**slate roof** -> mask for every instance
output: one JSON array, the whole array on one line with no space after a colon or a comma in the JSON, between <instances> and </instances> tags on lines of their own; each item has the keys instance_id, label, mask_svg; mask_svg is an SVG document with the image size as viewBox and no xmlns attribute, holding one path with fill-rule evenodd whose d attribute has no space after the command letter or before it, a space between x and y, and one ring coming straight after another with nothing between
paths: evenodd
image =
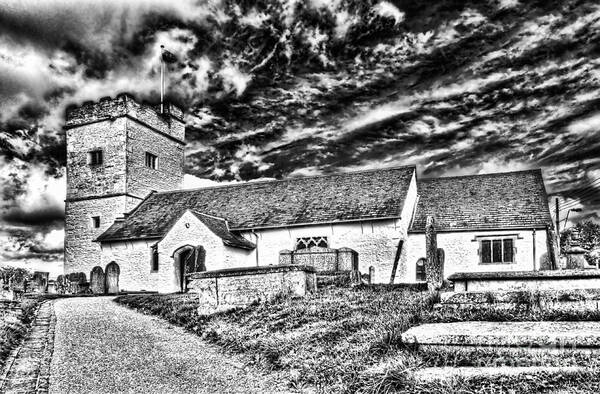
<instances>
[{"instance_id":1,"label":"slate roof","mask_svg":"<svg viewBox=\"0 0 600 394\"><path fill-rule=\"evenodd\" d=\"M206 215L192 210L190 212L202 222L209 230L222 239L224 244L233 247L245 249L249 250L254 249L257 245L237 234L230 232L226 219Z\"/></svg>"},{"instance_id":2,"label":"slate roof","mask_svg":"<svg viewBox=\"0 0 600 394\"><path fill-rule=\"evenodd\" d=\"M419 198L414 219L409 232L424 232L426 219L430 215L434 217L438 231L491 230L517 228L543 228L552 224L548 204L548 199L540 170L524 171L468 176L428 179L418 180L417 187Z\"/></svg>"},{"instance_id":3,"label":"slate roof","mask_svg":"<svg viewBox=\"0 0 600 394\"><path fill-rule=\"evenodd\" d=\"M399 217L415 170L414 166L401 167L321 176L295 178L278 181L252 182L197 189L154 193L149 196L123 220L115 223L96 239L101 242L130 239L161 238L185 210L189 209L200 213L221 217L227 220L231 231L246 229L340 222L359 220Z\"/></svg>"}]
</instances>

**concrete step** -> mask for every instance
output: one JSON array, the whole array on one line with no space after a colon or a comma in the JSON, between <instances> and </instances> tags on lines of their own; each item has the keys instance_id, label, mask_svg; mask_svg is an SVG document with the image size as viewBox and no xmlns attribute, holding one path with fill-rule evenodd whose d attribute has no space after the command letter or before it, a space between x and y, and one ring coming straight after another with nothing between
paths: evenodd
<instances>
[{"instance_id":1,"label":"concrete step","mask_svg":"<svg viewBox=\"0 0 600 394\"><path fill-rule=\"evenodd\" d=\"M600 322L475 322L470 322L442 323L429 324L413 327L402 334L402 341L409 346L420 347L433 347L437 346L450 347L505 347L536 348L550 351L573 350L600 350Z\"/></svg>"},{"instance_id":2,"label":"concrete step","mask_svg":"<svg viewBox=\"0 0 600 394\"><path fill-rule=\"evenodd\" d=\"M420 369L413 372L412 377L419 381L447 381L459 378L493 377L506 376L528 376L542 374L550 375L563 374L577 374L581 373L592 372L593 368L580 367L545 367L541 366L531 367L508 367L504 366L502 367L433 367Z\"/></svg>"}]
</instances>

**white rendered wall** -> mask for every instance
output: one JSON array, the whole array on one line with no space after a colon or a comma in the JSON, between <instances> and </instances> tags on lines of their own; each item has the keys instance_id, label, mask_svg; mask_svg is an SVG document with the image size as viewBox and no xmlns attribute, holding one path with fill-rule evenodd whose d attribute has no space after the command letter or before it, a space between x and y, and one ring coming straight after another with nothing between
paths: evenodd
<instances>
[{"instance_id":1,"label":"white rendered wall","mask_svg":"<svg viewBox=\"0 0 600 394\"><path fill-rule=\"evenodd\" d=\"M186 245L196 246L202 245L207 253L205 262L207 270L230 268L247 265L249 251L225 246L220 238L213 233L199 220L191 212L186 212L173 226L167 235L161 240L134 241L103 243L102 248L102 265L103 269L113 260L120 266L120 275L119 282L121 290L141 290L165 292L174 292L179 290L175 273L175 260L172 254L179 248ZM159 270L154 272L151 269L151 247L158 242L159 264Z\"/></svg>"},{"instance_id":2,"label":"white rendered wall","mask_svg":"<svg viewBox=\"0 0 600 394\"><path fill-rule=\"evenodd\" d=\"M470 232L438 232L437 237L438 248L443 248L445 253L444 278L456 272L485 272L508 271L526 271L539 270L542 262L548 254L546 233L545 229L537 229L535 233L535 242L536 258L534 267L533 252L533 230L525 230L484 231ZM518 237L515 242L516 251L514 263L480 264L480 258L478 254L479 244L475 236L503 236L517 233ZM408 243L407 269L402 282L416 282L416 263L419 258L425 258L426 253L425 234L419 233L411 233L408 237Z\"/></svg>"}]
</instances>

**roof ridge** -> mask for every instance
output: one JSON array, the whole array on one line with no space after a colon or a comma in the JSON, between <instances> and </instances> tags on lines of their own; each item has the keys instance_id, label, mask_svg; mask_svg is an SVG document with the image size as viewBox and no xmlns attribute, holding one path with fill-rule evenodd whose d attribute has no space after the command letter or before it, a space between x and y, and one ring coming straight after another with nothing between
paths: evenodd
<instances>
[{"instance_id":1,"label":"roof ridge","mask_svg":"<svg viewBox=\"0 0 600 394\"><path fill-rule=\"evenodd\" d=\"M258 181L248 181L203 187L184 189L178 189L166 191L162 191L154 193L156 195L183 192L190 192L202 190L209 190L223 188L245 187L245 186L249 185L298 181L308 179L312 179L332 177L375 172L414 168L416 171L416 165L408 165L404 166L397 166L355 171L341 172L329 174L325 174L295 177L291 178L277 179Z\"/></svg>"},{"instance_id":2,"label":"roof ridge","mask_svg":"<svg viewBox=\"0 0 600 394\"><path fill-rule=\"evenodd\" d=\"M541 168L537 168L535 169L521 170L501 172L497 172L480 174L463 175L453 176L445 176L426 178L422 178L417 181L420 182L433 181L443 179L443 180L447 179L470 178L474 178L488 176L486 177L496 176L509 175L523 173L537 173L541 174Z\"/></svg>"},{"instance_id":3,"label":"roof ridge","mask_svg":"<svg viewBox=\"0 0 600 394\"><path fill-rule=\"evenodd\" d=\"M197 214L215 219L221 220L225 222L227 222L227 219L222 217L217 216L204 213L197 210L188 208L187 210L193 213L193 214Z\"/></svg>"}]
</instances>

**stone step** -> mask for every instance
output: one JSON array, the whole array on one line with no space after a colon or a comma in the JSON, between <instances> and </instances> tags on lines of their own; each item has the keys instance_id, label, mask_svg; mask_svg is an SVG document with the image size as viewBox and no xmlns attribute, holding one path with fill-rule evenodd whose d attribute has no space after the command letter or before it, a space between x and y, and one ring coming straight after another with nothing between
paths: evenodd
<instances>
[{"instance_id":1,"label":"stone step","mask_svg":"<svg viewBox=\"0 0 600 394\"><path fill-rule=\"evenodd\" d=\"M409 346L422 347L433 347L437 346L450 347L454 346L463 347L512 347L557 350L567 349L571 350L600 349L600 322L474 322L441 323L429 324L413 327L402 334L402 341Z\"/></svg>"},{"instance_id":2,"label":"stone step","mask_svg":"<svg viewBox=\"0 0 600 394\"><path fill-rule=\"evenodd\" d=\"M509 376L529 376L541 374L551 375L562 374L577 374L581 373L592 372L593 368L580 367L545 367L541 366L529 367L513 367L501 366L499 367L433 367L420 369L413 372L412 377L419 381L445 381L460 378L490 377Z\"/></svg>"}]
</instances>

